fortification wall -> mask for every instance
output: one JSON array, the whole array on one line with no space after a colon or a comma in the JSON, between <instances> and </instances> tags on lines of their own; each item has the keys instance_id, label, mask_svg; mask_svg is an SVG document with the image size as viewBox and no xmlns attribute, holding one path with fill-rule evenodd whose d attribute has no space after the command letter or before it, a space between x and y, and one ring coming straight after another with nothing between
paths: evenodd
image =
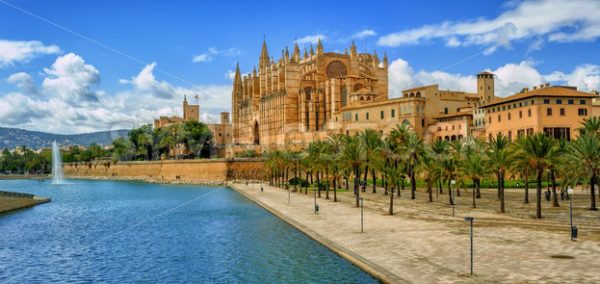
<instances>
[{"instance_id":1,"label":"fortification wall","mask_svg":"<svg viewBox=\"0 0 600 284\"><path fill-rule=\"evenodd\" d=\"M265 163L260 159L213 159L209 160L171 160L167 161L133 162L113 162L103 161L84 163L68 163L63 166L65 176L72 177L140 179L140 180L171 181L181 180L182 181L205 181L218 182L243 179L258 179L264 176L263 168Z\"/></svg>"}]
</instances>

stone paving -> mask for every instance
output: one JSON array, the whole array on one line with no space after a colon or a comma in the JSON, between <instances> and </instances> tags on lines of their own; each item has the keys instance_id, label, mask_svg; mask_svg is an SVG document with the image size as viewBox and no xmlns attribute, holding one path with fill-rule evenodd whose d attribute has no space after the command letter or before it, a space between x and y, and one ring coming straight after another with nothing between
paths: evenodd
<instances>
[{"instance_id":1,"label":"stone paving","mask_svg":"<svg viewBox=\"0 0 600 284\"><path fill-rule=\"evenodd\" d=\"M394 216L387 215L387 204L383 203L383 197L365 201L364 222L365 233L360 233L360 209L354 207L352 193L340 193L341 202L336 203L323 197L316 200L320 206L320 214L313 214L313 194L291 193L291 203L288 204L288 190L263 185L265 189L262 193L258 184L231 184L234 189L263 204L279 215L289 219L300 227L317 234L325 240L360 258L393 277L387 278L393 282L429 283L600 283L600 241L593 237L571 241L568 234L568 227L556 229L556 224L538 220L520 220L513 217L484 212L475 214L474 277L469 276L469 226L460 210L456 217L440 214L434 210L429 211L403 205L404 201L397 203Z\"/></svg>"}]
</instances>

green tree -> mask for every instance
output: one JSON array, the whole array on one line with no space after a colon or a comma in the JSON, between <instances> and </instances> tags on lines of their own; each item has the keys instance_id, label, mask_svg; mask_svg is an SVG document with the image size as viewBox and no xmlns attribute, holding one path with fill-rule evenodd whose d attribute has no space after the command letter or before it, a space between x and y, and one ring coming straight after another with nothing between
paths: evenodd
<instances>
[{"instance_id":1,"label":"green tree","mask_svg":"<svg viewBox=\"0 0 600 284\"><path fill-rule=\"evenodd\" d=\"M597 135L587 132L586 134L579 136L576 140L572 142L569 148L570 150L568 155L582 167L588 171L588 175L590 186L590 195L591 199L590 210L598 210L596 206L595 190L596 178L598 171L600 168L600 139Z\"/></svg>"},{"instance_id":2,"label":"green tree","mask_svg":"<svg viewBox=\"0 0 600 284\"><path fill-rule=\"evenodd\" d=\"M486 154L486 144L478 138L468 137L462 150L463 159L461 161L460 169L465 176L471 179L473 183L472 198L472 207L476 209L476 202L477 192L479 192L480 182L487 173L487 169L486 165L488 162Z\"/></svg>"},{"instance_id":3,"label":"green tree","mask_svg":"<svg viewBox=\"0 0 600 284\"><path fill-rule=\"evenodd\" d=\"M505 192L504 188L505 184L505 175L507 170L510 166L511 162L510 157L510 150L509 152L510 141L507 136L503 135L502 133L498 133L495 137L491 137L487 143L488 147L487 155L489 160L489 164L492 170L496 175L498 183L497 189L498 197L500 201L500 213L505 213Z\"/></svg>"}]
</instances>

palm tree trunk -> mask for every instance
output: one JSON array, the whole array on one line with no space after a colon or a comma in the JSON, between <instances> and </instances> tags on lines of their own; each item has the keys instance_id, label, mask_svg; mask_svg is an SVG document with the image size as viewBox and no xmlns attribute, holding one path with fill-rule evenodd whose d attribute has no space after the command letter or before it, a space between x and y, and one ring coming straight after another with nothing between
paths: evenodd
<instances>
[{"instance_id":1,"label":"palm tree trunk","mask_svg":"<svg viewBox=\"0 0 600 284\"><path fill-rule=\"evenodd\" d=\"M595 191L596 173L594 169L590 180L590 185L591 201L591 205L589 210L597 211L595 197Z\"/></svg>"},{"instance_id":2,"label":"palm tree trunk","mask_svg":"<svg viewBox=\"0 0 600 284\"><path fill-rule=\"evenodd\" d=\"M439 193L440 194L444 194L443 191L443 178L441 175L438 181Z\"/></svg>"},{"instance_id":3,"label":"palm tree trunk","mask_svg":"<svg viewBox=\"0 0 600 284\"><path fill-rule=\"evenodd\" d=\"M560 207L558 199L558 197L556 189L556 185L555 172L553 168L551 171L552 193L553 195L553 207Z\"/></svg>"},{"instance_id":4,"label":"palm tree trunk","mask_svg":"<svg viewBox=\"0 0 600 284\"><path fill-rule=\"evenodd\" d=\"M502 172L501 171L499 175L500 179L499 181L500 193L500 213L505 213L505 203L504 178L504 173Z\"/></svg>"},{"instance_id":5,"label":"palm tree trunk","mask_svg":"<svg viewBox=\"0 0 600 284\"><path fill-rule=\"evenodd\" d=\"M450 205L454 205L454 202L452 194L451 182L449 178L448 183L448 189L449 203Z\"/></svg>"},{"instance_id":6,"label":"palm tree trunk","mask_svg":"<svg viewBox=\"0 0 600 284\"><path fill-rule=\"evenodd\" d=\"M542 182L543 170L542 170L537 169L537 179L536 198L536 217L538 218L542 218L542 211L541 207L542 197Z\"/></svg>"},{"instance_id":7,"label":"palm tree trunk","mask_svg":"<svg viewBox=\"0 0 600 284\"><path fill-rule=\"evenodd\" d=\"M320 174L322 173L321 171L317 171L316 176L317 185L318 197L319 199L321 196L321 179Z\"/></svg>"},{"instance_id":8,"label":"palm tree trunk","mask_svg":"<svg viewBox=\"0 0 600 284\"><path fill-rule=\"evenodd\" d=\"M327 181L326 186L326 199L330 199L329 196L329 181ZM325 177L323 177L327 179L329 175L328 173L328 169L326 167L325 173Z\"/></svg>"},{"instance_id":9,"label":"palm tree trunk","mask_svg":"<svg viewBox=\"0 0 600 284\"><path fill-rule=\"evenodd\" d=\"M529 203L529 186L528 173L529 172L525 171L524 182L525 182L524 193L524 203L527 204Z\"/></svg>"},{"instance_id":10,"label":"palm tree trunk","mask_svg":"<svg viewBox=\"0 0 600 284\"><path fill-rule=\"evenodd\" d=\"M365 166L364 179L364 183L362 187L362 191L365 192L366 192L367 181L369 170L369 166L367 165ZM368 159L367 162L368 164Z\"/></svg>"},{"instance_id":11,"label":"palm tree trunk","mask_svg":"<svg viewBox=\"0 0 600 284\"><path fill-rule=\"evenodd\" d=\"M304 183L305 185L305 192L304 190L305 195L307 195L308 189L308 178L309 174L307 170L306 174L306 178Z\"/></svg>"},{"instance_id":12,"label":"palm tree trunk","mask_svg":"<svg viewBox=\"0 0 600 284\"><path fill-rule=\"evenodd\" d=\"M387 180L383 180L384 186L384 195L388 195L388 184ZM393 193L392 194L393 196Z\"/></svg>"},{"instance_id":13,"label":"palm tree trunk","mask_svg":"<svg viewBox=\"0 0 600 284\"><path fill-rule=\"evenodd\" d=\"M413 199L413 200L417 197L415 196L416 188L416 183L414 171L414 165L411 165L410 170L410 174L411 192L411 199Z\"/></svg>"},{"instance_id":14,"label":"palm tree trunk","mask_svg":"<svg viewBox=\"0 0 600 284\"><path fill-rule=\"evenodd\" d=\"M501 181L501 176L500 176L501 174L499 170L497 173L497 199L500 200L501 196L501 189L500 185Z\"/></svg>"},{"instance_id":15,"label":"palm tree trunk","mask_svg":"<svg viewBox=\"0 0 600 284\"><path fill-rule=\"evenodd\" d=\"M355 177L354 188L356 199L356 207L360 207L359 206L360 191L358 187L358 182L360 175L358 166L355 166Z\"/></svg>"},{"instance_id":16,"label":"palm tree trunk","mask_svg":"<svg viewBox=\"0 0 600 284\"><path fill-rule=\"evenodd\" d=\"M334 202L337 202L337 179L335 176L333 179L333 188Z\"/></svg>"},{"instance_id":17,"label":"palm tree trunk","mask_svg":"<svg viewBox=\"0 0 600 284\"><path fill-rule=\"evenodd\" d=\"M372 193L375 194L376 192L377 183L377 179L375 169L372 169L373 186L373 188Z\"/></svg>"},{"instance_id":18,"label":"palm tree trunk","mask_svg":"<svg viewBox=\"0 0 600 284\"><path fill-rule=\"evenodd\" d=\"M389 211L389 215L393 215L393 202L394 198L393 189L392 187L392 193L390 194Z\"/></svg>"},{"instance_id":19,"label":"palm tree trunk","mask_svg":"<svg viewBox=\"0 0 600 284\"><path fill-rule=\"evenodd\" d=\"M476 195L477 183L478 179L476 178L474 178L473 180L473 184L472 201L472 208L476 208Z\"/></svg>"},{"instance_id":20,"label":"palm tree trunk","mask_svg":"<svg viewBox=\"0 0 600 284\"><path fill-rule=\"evenodd\" d=\"M396 183L396 187L397 197L401 197L401 190L400 183L398 180ZM402 185L402 189L404 187L403 183Z\"/></svg>"},{"instance_id":21,"label":"palm tree trunk","mask_svg":"<svg viewBox=\"0 0 600 284\"><path fill-rule=\"evenodd\" d=\"M433 198L432 191L433 189L432 182L431 178L429 178L426 180L427 184L427 188L429 200L429 202L433 202Z\"/></svg>"}]
</instances>

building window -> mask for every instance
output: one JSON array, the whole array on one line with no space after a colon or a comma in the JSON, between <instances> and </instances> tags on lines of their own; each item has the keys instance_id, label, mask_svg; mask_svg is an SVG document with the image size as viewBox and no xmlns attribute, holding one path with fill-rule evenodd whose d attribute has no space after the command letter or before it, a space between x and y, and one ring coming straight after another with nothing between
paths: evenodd
<instances>
[{"instance_id":1,"label":"building window","mask_svg":"<svg viewBox=\"0 0 600 284\"><path fill-rule=\"evenodd\" d=\"M359 113L355 114L355 121L358 121L358 114Z\"/></svg>"},{"instance_id":2,"label":"building window","mask_svg":"<svg viewBox=\"0 0 600 284\"><path fill-rule=\"evenodd\" d=\"M560 108L560 116L565 116L565 109L564 108Z\"/></svg>"},{"instance_id":3,"label":"building window","mask_svg":"<svg viewBox=\"0 0 600 284\"><path fill-rule=\"evenodd\" d=\"M346 86L343 86L341 92L341 106L343 107L347 105L347 90Z\"/></svg>"},{"instance_id":4,"label":"building window","mask_svg":"<svg viewBox=\"0 0 600 284\"><path fill-rule=\"evenodd\" d=\"M574 100L573 99L569 99L568 102L568 104L572 105L573 103L574 105Z\"/></svg>"},{"instance_id":5,"label":"building window","mask_svg":"<svg viewBox=\"0 0 600 284\"><path fill-rule=\"evenodd\" d=\"M535 104L535 100L531 100L531 104L534 105Z\"/></svg>"},{"instance_id":6,"label":"building window","mask_svg":"<svg viewBox=\"0 0 600 284\"><path fill-rule=\"evenodd\" d=\"M395 116L395 109L392 109L391 112L391 117L394 118Z\"/></svg>"},{"instance_id":7,"label":"building window","mask_svg":"<svg viewBox=\"0 0 600 284\"><path fill-rule=\"evenodd\" d=\"M544 104L549 104L550 102L550 100L548 99L544 99L543 103L544 101Z\"/></svg>"},{"instance_id":8,"label":"building window","mask_svg":"<svg viewBox=\"0 0 600 284\"><path fill-rule=\"evenodd\" d=\"M511 113L508 113L507 117L508 115L508 120L511 120Z\"/></svg>"},{"instance_id":9,"label":"building window","mask_svg":"<svg viewBox=\"0 0 600 284\"><path fill-rule=\"evenodd\" d=\"M492 119L490 115L489 120L489 122L487 123L491 124L492 123Z\"/></svg>"},{"instance_id":10,"label":"building window","mask_svg":"<svg viewBox=\"0 0 600 284\"><path fill-rule=\"evenodd\" d=\"M562 99L556 99L556 104L562 104Z\"/></svg>"},{"instance_id":11,"label":"building window","mask_svg":"<svg viewBox=\"0 0 600 284\"><path fill-rule=\"evenodd\" d=\"M522 112L520 109L519 114L519 118L522 118Z\"/></svg>"},{"instance_id":12,"label":"building window","mask_svg":"<svg viewBox=\"0 0 600 284\"><path fill-rule=\"evenodd\" d=\"M566 139L568 142L570 139L570 128L566 127L555 127L553 128L544 128L543 130L545 135L552 137L556 139Z\"/></svg>"},{"instance_id":13,"label":"building window","mask_svg":"<svg viewBox=\"0 0 600 284\"><path fill-rule=\"evenodd\" d=\"M369 120L369 114L367 111L366 116L366 120Z\"/></svg>"},{"instance_id":14,"label":"building window","mask_svg":"<svg viewBox=\"0 0 600 284\"><path fill-rule=\"evenodd\" d=\"M383 119L384 119L384 111L381 111L380 114L380 118Z\"/></svg>"},{"instance_id":15,"label":"building window","mask_svg":"<svg viewBox=\"0 0 600 284\"><path fill-rule=\"evenodd\" d=\"M524 136L525 134L525 130L523 129L521 129L517 131L517 137L520 138Z\"/></svg>"},{"instance_id":16,"label":"building window","mask_svg":"<svg viewBox=\"0 0 600 284\"><path fill-rule=\"evenodd\" d=\"M511 141L512 141L512 131L509 130L508 133L508 140Z\"/></svg>"},{"instance_id":17,"label":"building window","mask_svg":"<svg viewBox=\"0 0 600 284\"><path fill-rule=\"evenodd\" d=\"M448 114L448 109L446 106L444 109L444 114Z\"/></svg>"},{"instance_id":18,"label":"building window","mask_svg":"<svg viewBox=\"0 0 600 284\"><path fill-rule=\"evenodd\" d=\"M581 116L587 116L587 109L583 108L579 108L581 109L578 109L578 115Z\"/></svg>"},{"instance_id":19,"label":"building window","mask_svg":"<svg viewBox=\"0 0 600 284\"><path fill-rule=\"evenodd\" d=\"M498 122L501 122L501 116L499 113L498 118Z\"/></svg>"},{"instance_id":20,"label":"building window","mask_svg":"<svg viewBox=\"0 0 600 284\"><path fill-rule=\"evenodd\" d=\"M528 117L531 117L531 109L528 109Z\"/></svg>"},{"instance_id":21,"label":"building window","mask_svg":"<svg viewBox=\"0 0 600 284\"><path fill-rule=\"evenodd\" d=\"M547 108L547 116L552 116L552 108Z\"/></svg>"},{"instance_id":22,"label":"building window","mask_svg":"<svg viewBox=\"0 0 600 284\"><path fill-rule=\"evenodd\" d=\"M442 130L442 128L438 126L438 129L437 127L438 132L441 132Z\"/></svg>"},{"instance_id":23,"label":"building window","mask_svg":"<svg viewBox=\"0 0 600 284\"><path fill-rule=\"evenodd\" d=\"M421 122L422 127L425 127L425 119L423 118L422 117Z\"/></svg>"},{"instance_id":24,"label":"building window","mask_svg":"<svg viewBox=\"0 0 600 284\"><path fill-rule=\"evenodd\" d=\"M587 104L586 103L586 100L580 100L580 104L583 105Z\"/></svg>"},{"instance_id":25,"label":"building window","mask_svg":"<svg viewBox=\"0 0 600 284\"><path fill-rule=\"evenodd\" d=\"M526 130L527 136L533 135L533 128L529 128Z\"/></svg>"}]
</instances>

